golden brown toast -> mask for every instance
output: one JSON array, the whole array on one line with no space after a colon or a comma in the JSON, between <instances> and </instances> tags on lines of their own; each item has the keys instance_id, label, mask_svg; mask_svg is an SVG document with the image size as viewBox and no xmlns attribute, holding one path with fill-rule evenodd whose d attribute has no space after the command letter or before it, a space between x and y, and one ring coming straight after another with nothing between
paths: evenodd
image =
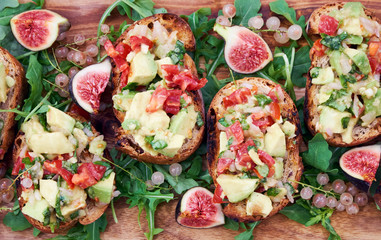
<instances>
[{"instance_id":1,"label":"golden brown toast","mask_svg":"<svg viewBox=\"0 0 381 240\"><path fill-rule=\"evenodd\" d=\"M279 103L281 111L282 118L285 118L297 127L295 131L296 137L291 139L287 138L286 141L287 158L284 162L284 172L281 180L284 182L289 181L296 190L298 185L299 184L291 181L299 181L301 177L303 169L302 159L299 156L299 145L301 141L301 135L299 119L297 108L287 93L282 89L284 99L280 99ZM217 173L217 166L219 151L220 141L219 139L220 131L217 127L217 121L224 110L223 104L223 98L231 94L234 90L234 83L229 83L220 90L213 99L207 114L207 138L208 146L207 159L209 171L216 185ZM223 210L224 214L228 217L241 222L252 222L265 219L261 216L248 216L246 213L246 201L242 201L237 203L229 203ZM258 87L258 93L266 93L277 85L273 82L262 78L251 77L235 81L238 86L244 83L249 83ZM269 215L266 218L270 217L278 212L289 203L289 199L285 198L279 203L273 203L273 209Z\"/></svg>"}]
</instances>

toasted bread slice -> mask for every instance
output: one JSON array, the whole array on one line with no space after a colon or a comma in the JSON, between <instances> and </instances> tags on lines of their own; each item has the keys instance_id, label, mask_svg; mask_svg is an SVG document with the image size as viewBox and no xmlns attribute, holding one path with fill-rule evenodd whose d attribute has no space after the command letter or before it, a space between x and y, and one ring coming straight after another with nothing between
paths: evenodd
<instances>
[{"instance_id":1,"label":"toasted bread slice","mask_svg":"<svg viewBox=\"0 0 381 240\"><path fill-rule=\"evenodd\" d=\"M367 127L356 125L352 132L353 140L351 143L347 143L343 142L341 134L334 134L331 136L325 136L326 141L332 146L349 147L363 144L381 136L381 116L379 116ZM307 75L304 110L304 118L309 131L314 135L318 133L316 128L320 115L318 109L318 98L317 98L321 85L312 84L312 79L309 73ZM312 13L308 22L309 30L309 34L319 34L318 27L321 15L328 15L330 11L342 9L345 3L344 1L339 3L333 3L327 4L316 10ZM314 51L310 51L311 66L310 70L315 67L326 67L329 63L329 57L325 55L321 57L317 56ZM376 17L375 17L373 12L368 9L364 9L367 16L381 24L381 21Z\"/></svg>"},{"instance_id":2,"label":"toasted bread slice","mask_svg":"<svg viewBox=\"0 0 381 240\"><path fill-rule=\"evenodd\" d=\"M4 64L6 71L7 75L11 77L15 80L15 85L9 89L8 88L7 99L4 103L0 103L0 109L12 109L22 104L22 103L26 88L25 74L22 65L18 62L16 58L11 55L8 51L1 47L0 48L0 61ZM0 119L3 123L2 131L0 128L0 160L2 160L5 154L13 142L15 135L15 131L14 127L16 122L15 121L16 113L6 112L0 112Z\"/></svg>"},{"instance_id":3,"label":"toasted bread slice","mask_svg":"<svg viewBox=\"0 0 381 240\"><path fill-rule=\"evenodd\" d=\"M85 211L86 211L86 215L80 218L69 221L64 222L60 222L58 228L54 229L54 233L64 233L72 227L79 221L81 224L85 225L90 224L95 221L100 217L101 217L106 210L109 204L104 204L100 205L96 204L94 200L88 197L86 201L87 205ZM13 162L15 162L20 154L26 146L26 141L24 133L20 131L17 136L14 143L13 153ZM45 225L41 222L27 215L24 215L28 221L35 227L41 231L47 233L53 233L49 225ZM17 194L18 196L20 209L22 209L26 203L24 199L21 194L22 190L21 183L17 189ZM71 113L66 113L78 121L86 122L85 118L77 114ZM92 131L94 134L98 132L96 130L92 125ZM103 153L107 156L108 154L107 150Z\"/></svg>"},{"instance_id":4,"label":"toasted bread slice","mask_svg":"<svg viewBox=\"0 0 381 240\"><path fill-rule=\"evenodd\" d=\"M134 139L132 135L128 134L120 127L117 142L117 149L141 161L154 163L157 164L169 164L182 161L186 159L198 148L201 143L204 132L204 126L199 127L195 126L193 129L192 138L187 139L174 157L169 157L159 153L156 157L144 151ZM174 31L177 31L177 38L184 43L184 46L187 51L193 51L195 48L195 40L192 31L186 21L174 14L164 13L166 14L156 14L138 21L131 25L121 36L115 43L117 44L128 38L127 37L128 32L137 25L147 25L151 30L153 27L153 22L157 21L166 28L169 34ZM193 101L195 107L195 111L201 112L203 120L205 113L201 90L196 91L190 91L189 93ZM120 81L121 73L117 67L115 67L115 63L113 61L113 77L112 79L114 87L113 95L120 93ZM195 64L192 59L188 54L184 54L184 66L191 71L193 75L197 76L197 70ZM116 110L114 107L113 111L117 119L122 123L126 113Z\"/></svg>"},{"instance_id":5,"label":"toasted bread slice","mask_svg":"<svg viewBox=\"0 0 381 240\"><path fill-rule=\"evenodd\" d=\"M318 28L320 21L320 17L323 15L329 15L329 13L333 10L340 10L344 6L346 2L337 2L333 3L330 3L326 4L319 8L313 11L308 21L307 26L307 32L310 34L320 34ZM379 22L379 20L377 19L372 11L368 9L364 9L366 16L367 14L370 18Z\"/></svg>"},{"instance_id":6,"label":"toasted bread slice","mask_svg":"<svg viewBox=\"0 0 381 240\"><path fill-rule=\"evenodd\" d=\"M301 177L303 169L302 159L299 156L299 145L301 141L301 133L298 112L294 103L287 93L282 89L284 97L279 100L280 110L281 116L289 121L296 126L295 137L293 138L286 138L286 156L289 156L284 161L284 171L281 180L283 183L288 181L296 190L298 185L295 181L299 181ZM219 137L220 131L217 126L217 122L221 115L225 110L222 104L223 102L223 98L231 94L236 89L234 83L229 83L218 92L213 99L207 114L207 141L208 145L207 160L209 172L213 179L215 184L217 184L217 167L219 151L220 141ZM229 203L223 210L224 214L228 217L240 222L252 222L265 219L261 216L250 216L246 214L246 203L244 200L237 203ZM277 85L273 82L262 78L251 77L235 81L238 87L247 84L256 85L258 88L258 93L267 93ZM270 217L278 212L289 203L289 199L285 198L278 203L273 203L273 208L271 212L266 218Z\"/></svg>"}]
</instances>

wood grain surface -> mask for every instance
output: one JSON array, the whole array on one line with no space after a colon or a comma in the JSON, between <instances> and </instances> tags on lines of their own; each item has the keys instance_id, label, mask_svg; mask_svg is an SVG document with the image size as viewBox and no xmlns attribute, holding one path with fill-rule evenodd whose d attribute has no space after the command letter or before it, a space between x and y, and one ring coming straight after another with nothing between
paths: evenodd
<instances>
[{"instance_id":1,"label":"wood grain surface","mask_svg":"<svg viewBox=\"0 0 381 240\"><path fill-rule=\"evenodd\" d=\"M45 8L58 12L70 20L72 27L68 33L67 41L72 42L74 34L81 33L89 37L95 37L99 19L106 8L111 4L114 0L45 0ZM335 212L331 219L333 226L342 239L381 239L381 212L376 209L375 204L373 203L361 209L358 215L352 216L342 212ZM177 239L188 240L195 239L199 240L208 239L218 240L227 239L232 239L239 233L222 227L198 230L182 227L175 222L174 215L177 199L167 204L161 204L156 213L156 227L163 228L163 232L157 235L156 239ZM254 231L254 239L327 239L330 234L320 225L306 227L289 219L281 214L277 215L259 224ZM143 232L148 230L144 214L141 217L141 229L137 222L138 211L137 207L130 209L124 199L120 199L115 205L117 215L119 223L113 221L111 210L107 210L108 225L105 233L101 234L102 239L145 239ZM212 7L213 16L217 15L218 10L225 4L233 1L203 0L154 0L157 7L165 7L170 13L183 14L189 14L202 7ZM333 1L313 0L287 0L290 6L296 9L298 16L303 14L307 18L314 9ZM6 213L0 213L0 239L34 239L32 229L20 232L13 232L1 222ZM373 0L371 1L362 1L363 5L375 12L377 17L381 17L381 0ZM119 25L124 19L117 12L113 13L106 23L112 25ZM269 0L262 0L261 12L266 19L269 15ZM219 68L217 76L222 79L227 76L227 69ZM270 34L263 35L273 49L275 44ZM51 234L40 234L38 238L43 239L55 236ZM304 89L297 89L297 97L304 96Z\"/></svg>"}]
</instances>

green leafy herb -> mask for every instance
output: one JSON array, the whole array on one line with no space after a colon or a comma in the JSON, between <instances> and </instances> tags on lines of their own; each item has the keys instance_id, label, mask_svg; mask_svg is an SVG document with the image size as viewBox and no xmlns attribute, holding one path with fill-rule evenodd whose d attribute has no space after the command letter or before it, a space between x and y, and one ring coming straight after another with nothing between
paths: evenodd
<instances>
[{"instance_id":1,"label":"green leafy herb","mask_svg":"<svg viewBox=\"0 0 381 240\"><path fill-rule=\"evenodd\" d=\"M256 16L261 7L261 3L260 0L235 0L234 5L236 8L236 15L233 20L233 24L236 25L242 25L246 27L248 27L248 20L252 17Z\"/></svg>"},{"instance_id":2,"label":"green leafy herb","mask_svg":"<svg viewBox=\"0 0 381 240\"><path fill-rule=\"evenodd\" d=\"M4 10L7 6L8 7L14 8L19 6L18 0L2 0L0 3L0 12Z\"/></svg>"},{"instance_id":3,"label":"green leafy herb","mask_svg":"<svg viewBox=\"0 0 381 240\"><path fill-rule=\"evenodd\" d=\"M276 196L280 193L280 189L278 188L269 188L267 191L267 195L270 196Z\"/></svg>"},{"instance_id":4,"label":"green leafy herb","mask_svg":"<svg viewBox=\"0 0 381 240\"><path fill-rule=\"evenodd\" d=\"M42 232L38 229L36 228L35 228L33 230L33 236L36 237Z\"/></svg>"},{"instance_id":5,"label":"green leafy herb","mask_svg":"<svg viewBox=\"0 0 381 240\"><path fill-rule=\"evenodd\" d=\"M259 106L264 107L266 105L270 104L272 101L272 99L267 96L263 94L259 94L255 95L256 100L257 99Z\"/></svg>"},{"instance_id":6,"label":"green leafy herb","mask_svg":"<svg viewBox=\"0 0 381 240\"><path fill-rule=\"evenodd\" d=\"M302 155L304 162L314 167L323 171L327 171L329 167L332 154L328 147L328 144L322 135L323 134L317 133L308 143L308 151L302 153Z\"/></svg>"},{"instance_id":7,"label":"green leafy herb","mask_svg":"<svg viewBox=\"0 0 381 240\"><path fill-rule=\"evenodd\" d=\"M347 83L352 83L352 84L357 82L356 78L354 76L350 75L340 75L340 79L341 85L345 88L347 88Z\"/></svg>"},{"instance_id":8,"label":"green leafy herb","mask_svg":"<svg viewBox=\"0 0 381 240\"><path fill-rule=\"evenodd\" d=\"M344 101L346 97L350 97L348 95L352 94L344 89L340 89L342 90L334 90L327 101L323 103L323 105L331 107L338 110L342 112L346 110L347 109L346 105L342 102L343 99Z\"/></svg>"},{"instance_id":9,"label":"green leafy herb","mask_svg":"<svg viewBox=\"0 0 381 240\"><path fill-rule=\"evenodd\" d=\"M155 150L159 150L164 148L168 146L167 142L166 142L163 140L153 140L151 143L152 148Z\"/></svg>"},{"instance_id":10,"label":"green leafy herb","mask_svg":"<svg viewBox=\"0 0 381 240\"><path fill-rule=\"evenodd\" d=\"M4 225L11 228L12 231L22 231L31 227L33 227L32 226L21 212L19 208L19 203L17 198L16 198L13 209L13 212L8 212L5 216L3 220Z\"/></svg>"},{"instance_id":11,"label":"green leafy herb","mask_svg":"<svg viewBox=\"0 0 381 240\"><path fill-rule=\"evenodd\" d=\"M125 87L123 87L121 91L124 92L122 91L128 90L135 91L136 87L137 89L138 83L136 82L130 82L132 83L128 83Z\"/></svg>"},{"instance_id":12,"label":"green leafy herb","mask_svg":"<svg viewBox=\"0 0 381 240\"><path fill-rule=\"evenodd\" d=\"M184 45L184 43L179 40L177 40L175 46L175 48L169 52L168 52L167 56L171 58L174 64L178 64L180 62L181 65L183 65L182 61L186 52Z\"/></svg>"},{"instance_id":13,"label":"green leafy herb","mask_svg":"<svg viewBox=\"0 0 381 240\"><path fill-rule=\"evenodd\" d=\"M224 117L218 120L218 121L221 125L225 127L229 127L231 124L227 122L226 118Z\"/></svg>"},{"instance_id":14,"label":"green leafy herb","mask_svg":"<svg viewBox=\"0 0 381 240\"><path fill-rule=\"evenodd\" d=\"M293 67L291 77L293 84L298 87L305 87L306 83L306 79L305 75L308 71L311 65L311 61L309 57L310 46L302 46L295 54L295 60L293 64Z\"/></svg>"},{"instance_id":15,"label":"green leafy herb","mask_svg":"<svg viewBox=\"0 0 381 240\"><path fill-rule=\"evenodd\" d=\"M200 127L204 125L204 122L202 116L201 117L201 112L198 112L197 114L197 118L196 123L198 127Z\"/></svg>"},{"instance_id":16,"label":"green leafy herb","mask_svg":"<svg viewBox=\"0 0 381 240\"><path fill-rule=\"evenodd\" d=\"M341 42L348 37L348 33L346 32L344 32L336 36L330 36L326 34L322 34L322 38L321 43L322 44L327 47L334 50L339 50L341 46Z\"/></svg>"},{"instance_id":17,"label":"green leafy herb","mask_svg":"<svg viewBox=\"0 0 381 240\"><path fill-rule=\"evenodd\" d=\"M253 232L254 228L261 222L259 221L256 222L250 223L247 224L248 228L247 229L245 225L246 230L238 235L233 239L237 240L252 240L254 239Z\"/></svg>"},{"instance_id":18,"label":"green leafy herb","mask_svg":"<svg viewBox=\"0 0 381 240\"><path fill-rule=\"evenodd\" d=\"M228 146L229 146L233 144L234 138L232 137L231 136L228 140Z\"/></svg>"},{"instance_id":19,"label":"green leafy herb","mask_svg":"<svg viewBox=\"0 0 381 240\"><path fill-rule=\"evenodd\" d=\"M306 26L306 21L304 16L301 16L297 21L296 17L296 13L295 9L289 7L286 1L284 0L276 0L278 1L271 2L269 3L270 9L273 12L283 16L291 23L293 24L297 24L302 28L304 37L307 41L310 47L312 47L313 43L313 42L308 36L306 30L305 32Z\"/></svg>"},{"instance_id":20,"label":"green leafy herb","mask_svg":"<svg viewBox=\"0 0 381 240\"><path fill-rule=\"evenodd\" d=\"M343 128L346 129L348 126L348 122L349 124L350 117L345 117L341 119L341 123Z\"/></svg>"},{"instance_id":21,"label":"green leafy herb","mask_svg":"<svg viewBox=\"0 0 381 240\"><path fill-rule=\"evenodd\" d=\"M321 68L319 67L315 67L313 68L312 68L310 72L310 76L313 78L317 78L319 74Z\"/></svg>"}]
</instances>

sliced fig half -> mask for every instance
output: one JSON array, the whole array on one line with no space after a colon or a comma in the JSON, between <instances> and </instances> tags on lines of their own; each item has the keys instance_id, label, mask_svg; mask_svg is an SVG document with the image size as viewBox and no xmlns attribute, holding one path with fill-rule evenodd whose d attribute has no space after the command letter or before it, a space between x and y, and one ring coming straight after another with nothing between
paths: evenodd
<instances>
[{"instance_id":1,"label":"sliced fig half","mask_svg":"<svg viewBox=\"0 0 381 240\"><path fill-rule=\"evenodd\" d=\"M362 190L367 191L371 182L375 179L375 175L378 168L380 162L381 150L381 145L372 145L368 146L354 148L348 151L341 156L340 161L340 166L347 175L349 180L356 186Z\"/></svg>"},{"instance_id":2,"label":"sliced fig half","mask_svg":"<svg viewBox=\"0 0 381 240\"><path fill-rule=\"evenodd\" d=\"M38 51L46 49L50 47L55 41L60 33L66 31L71 27L70 23L67 19L56 13L48 10L31 10L19 14L13 17L10 22L11 28L14 35L18 42L23 46L28 49L32 51Z\"/></svg>"},{"instance_id":3,"label":"sliced fig half","mask_svg":"<svg viewBox=\"0 0 381 240\"><path fill-rule=\"evenodd\" d=\"M175 218L178 223L183 226L191 228L209 228L217 226L224 224L224 216L222 210L221 204L217 204L212 202L213 195L210 191L204 188L200 187L196 187L187 191L179 201L176 210Z\"/></svg>"},{"instance_id":4,"label":"sliced fig half","mask_svg":"<svg viewBox=\"0 0 381 240\"><path fill-rule=\"evenodd\" d=\"M97 113L99 109L100 103L100 96L104 91L108 83L111 76L111 71L112 67L109 59L105 59L102 63L96 64L91 65L83 69L76 74L71 80L69 86L69 90L73 99L79 106L85 110L90 113Z\"/></svg>"},{"instance_id":5,"label":"sliced fig half","mask_svg":"<svg viewBox=\"0 0 381 240\"><path fill-rule=\"evenodd\" d=\"M225 39L225 51L224 53L225 59L230 68L236 72L246 74L253 73L265 67L273 58L272 53L269 47L265 41L258 35L250 30L244 27L238 26L229 27L220 25L216 23L213 29L215 31Z\"/></svg>"}]
</instances>

